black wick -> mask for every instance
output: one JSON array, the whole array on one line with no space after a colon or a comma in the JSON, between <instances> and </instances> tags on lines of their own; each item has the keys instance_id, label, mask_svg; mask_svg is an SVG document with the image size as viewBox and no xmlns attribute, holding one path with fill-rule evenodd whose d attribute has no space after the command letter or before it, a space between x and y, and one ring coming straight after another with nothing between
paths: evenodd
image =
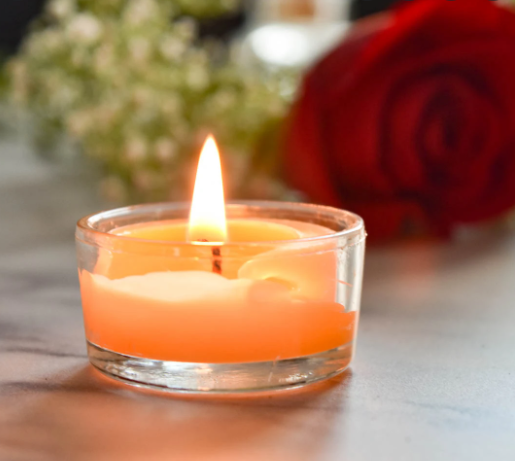
<instances>
[{"instance_id":1,"label":"black wick","mask_svg":"<svg viewBox=\"0 0 515 461\"><path fill-rule=\"evenodd\" d=\"M221 254L221 248L217 246L213 246L211 250L212 256L212 272L221 275L222 273ZM205 239L199 239L198 242L208 243L209 241Z\"/></svg>"}]
</instances>

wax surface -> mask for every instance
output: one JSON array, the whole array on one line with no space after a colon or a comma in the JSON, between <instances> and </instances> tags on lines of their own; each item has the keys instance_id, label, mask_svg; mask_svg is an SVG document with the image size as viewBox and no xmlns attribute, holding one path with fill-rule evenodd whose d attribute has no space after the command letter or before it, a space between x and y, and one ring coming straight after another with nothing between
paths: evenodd
<instances>
[{"instance_id":1,"label":"wax surface","mask_svg":"<svg viewBox=\"0 0 515 461\"><path fill-rule=\"evenodd\" d=\"M126 242L122 253L119 249L101 250L94 272L81 271L80 275L87 339L98 346L124 354L162 360L213 363L267 361L305 356L329 350L350 342L354 339L357 321L356 312L347 312L337 301L336 255L332 248L321 247L322 251L311 252L287 249L269 244L268 240L282 240L328 234L331 230L313 224L287 221L277 222L241 220L229 223L229 231L234 239L252 236L254 241L264 241L263 246L238 251L222 260L223 276L210 272L210 259L180 258L164 258L157 254L130 254L130 240ZM185 222L168 222L120 229L117 234L139 238L176 241L185 233Z\"/></svg>"},{"instance_id":2,"label":"wax surface","mask_svg":"<svg viewBox=\"0 0 515 461\"><path fill-rule=\"evenodd\" d=\"M212 257L210 248L204 246L186 245L176 249L181 254L172 254L168 257L163 257L163 246L157 245L140 249L141 243L134 239L141 239L165 242L187 242L187 220L177 220L140 224L122 227L113 232L117 235L132 238L115 241L112 247L99 250L99 256L95 269L95 273L104 275L111 279L116 279L133 275L142 275L150 272L167 270L176 271L182 270L211 271ZM250 220L228 220L228 234L231 242L264 242L253 247L231 248L222 248L224 278L238 278L238 272L242 265L255 256L273 250L274 246L268 242L273 241L291 240L303 237L331 233L329 229L311 223L298 223L286 220L280 221Z\"/></svg>"},{"instance_id":3,"label":"wax surface","mask_svg":"<svg viewBox=\"0 0 515 461\"><path fill-rule=\"evenodd\" d=\"M234 219L228 221L227 225L228 229L228 241L233 242L243 242L283 240L297 239L302 236L313 235L322 235L331 233L330 229L306 222L305 227L288 220L260 220ZM187 241L188 227L188 222L185 220L166 220L150 223L146 223L127 226L116 229L113 233L117 235L128 236L134 238L176 242Z\"/></svg>"}]
</instances>

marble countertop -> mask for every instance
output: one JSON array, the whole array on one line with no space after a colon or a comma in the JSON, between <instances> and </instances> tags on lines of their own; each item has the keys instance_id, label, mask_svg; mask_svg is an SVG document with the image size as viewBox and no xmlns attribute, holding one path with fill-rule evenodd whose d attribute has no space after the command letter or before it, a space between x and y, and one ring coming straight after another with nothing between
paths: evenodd
<instances>
[{"instance_id":1,"label":"marble countertop","mask_svg":"<svg viewBox=\"0 0 515 461\"><path fill-rule=\"evenodd\" d=\"M352 370L321 385L299 391L266 395L259 398L200 398L140 392L102 377L88 365L82 324L73 239L75 221L83 215L103 208L90 183L78 172L66 172L33 157L23 142L3 139L0 146L0 461L92 460L140 460L336 461L515 460L515 235L499 231L466 236L452 243L414 244L368 251L358 350Z\"/></svg>"}]
</instances>

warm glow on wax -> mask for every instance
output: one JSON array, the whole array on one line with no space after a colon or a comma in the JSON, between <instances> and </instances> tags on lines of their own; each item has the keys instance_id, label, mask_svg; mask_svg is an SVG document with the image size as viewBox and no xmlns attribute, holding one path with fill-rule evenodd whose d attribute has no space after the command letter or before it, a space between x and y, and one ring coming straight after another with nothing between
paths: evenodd
<instances>
[{"instance_id":1,"label":"warm glow on wax","mask_svg":"<svg viewBox=\"0 0 515 461\"><path fill-rule=\"evenodd\" d=\"M227 230L222 176L220 160L218 149L213 136L209 136L205 143L200 156L197 172L190 215L188 230L188 237L190 241L224 242L227 238Z\"/></svg>"}]
</instances>

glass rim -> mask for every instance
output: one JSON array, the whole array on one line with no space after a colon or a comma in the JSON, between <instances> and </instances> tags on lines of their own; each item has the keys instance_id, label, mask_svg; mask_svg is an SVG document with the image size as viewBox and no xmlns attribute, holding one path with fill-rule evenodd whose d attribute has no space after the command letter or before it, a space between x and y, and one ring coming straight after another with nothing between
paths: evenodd
<instances>
[{"instance_id":1,"label":"glass rim","mask_svg":"<svg viewBox=\"0 0 515 461\"><path fill-rule=\"evenodd\" d=\"M273 210L281 210L302 211L308 214L319 215L321 211L329 215L337 216L346 221L354 220L353 226L328 234L291 239L258 241L212 242L215 246L232 247L253 246L267 244L280 246L291 245L323 243L333 239L350 238L362 234L362 239L367 238L363 219L358 215L349 211L325 205L295 202L247 200L238 200L236 201L226 201L226 209L231 208L244 207L265 208ZM182 201L180 202L159 202L133 205L106 210L90 214L79 219L76 225L77 231L82 230L85 234L106 238L113 241L122 241L165 246L169 247L188 246L198 246L198 242L147 239L115 234L109 231L102 231L95 228L94 224L106 219L114 219L140 212L144 216L144 211L160 210L167 211L189 211L192 202ZM248 218L267 219L258 216ZM152 221L142 219L142 223Z\"/></svg>"}]
</instances>

